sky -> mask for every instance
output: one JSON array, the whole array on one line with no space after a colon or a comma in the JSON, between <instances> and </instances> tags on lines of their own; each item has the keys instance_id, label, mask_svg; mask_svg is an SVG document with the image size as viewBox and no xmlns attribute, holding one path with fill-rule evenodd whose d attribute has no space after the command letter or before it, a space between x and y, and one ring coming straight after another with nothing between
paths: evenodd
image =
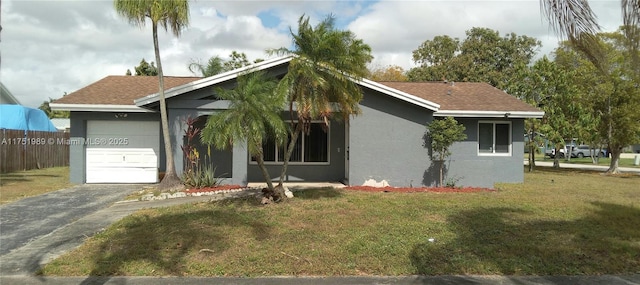
<instances>
[{"instance_id":1,"label":"sky","mask_svg":"<svg viewBox=\"0 0 640 285\"><path fill-rule=\"evenodd\" d=\"M412 52L423 42L439 35L447 35L464 39L466 31L474 27L484 27L499 31L501 37L511 32L536 38L543 43L537 56L549 55L560 41L541 14L539 0L483 1L417 1L347 1L279 1L261 0L221 1L198 0L190 2L190 25L179 38L161 30L159 38L160 51L164 73L169 76L194 76L188 69L188 64L193 61L206 62L210 57L218 55L226 60L231 51L245 52L250 60L258 58L268 59L265 49L291 47L290 27L295 32L300 15L308 15L314 25L330 14L335 15L338 28L351 30L359 38L371 46L374 59L369 67L374 68L397 65L407 70L415 65L412 60ZM65 93L71 93L109 75L124 75L127 69L134 70L142 58L150 62L155 60L150 23L142 28L133 26L114 12L112 0L56 0L50 1L0 0L0 24L2 28L0 35L0 80L23 105L36 108L45 100L61 98ZM614 31L622 24L619 0L589 1L604 31Z\"/></svg>"}]
</instances>

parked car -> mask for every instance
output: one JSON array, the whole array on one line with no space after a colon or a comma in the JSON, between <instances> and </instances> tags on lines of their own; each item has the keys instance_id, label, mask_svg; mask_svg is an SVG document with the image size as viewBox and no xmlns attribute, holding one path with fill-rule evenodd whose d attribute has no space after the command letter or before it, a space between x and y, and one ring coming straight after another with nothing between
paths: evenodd
<instances>
[{"instance_id":1,"label":"parked car","mask_svg":"<svg viewBox=\"0 0 640 285\"><path fill-rule=\"evenodd\" d=\"M550 149L544 154L547 156L551 158L555 158L555 149ZM560 148L559 151L560 154L559 155L560 158L564 158L565 156L565 150L564 148Z\"/></svg>"},{"instance_id":2,"label":"parked car","mask_svg":"<svg viewBox=\"0 0 640 285\"><path fill-rule=\"evenodd\" d=\"M590 157L592 153L596 156L599 157L605 157L606 155L606 151L602 149L592 149L590 146L586 145L578 145L571 153L571 157L575 157L579 158L586 157Z\"/></svg>"},{"instance_id":3,"label":"parked car","mask_svg":"<svg viewBox=\"0 0 640 285\"><path fill-rule=\"evenodd\" d=\"M576 146L572 144L569 144L564 147L559 149L560 154L559 155L560 158L564 158L567 151L568 149L570 153L571 151L571 149L575 149L576 147ZM546 150L545 155L551 158L554 158L555 156L555 149L551 148L553 149Z\"/></svg>"}]
</instances>

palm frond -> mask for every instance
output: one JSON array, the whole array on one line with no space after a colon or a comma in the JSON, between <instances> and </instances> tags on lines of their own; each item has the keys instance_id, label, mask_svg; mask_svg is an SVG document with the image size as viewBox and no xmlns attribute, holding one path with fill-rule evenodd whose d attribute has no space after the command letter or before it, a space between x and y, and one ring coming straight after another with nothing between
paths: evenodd
<instances>
[{"instance_id":1,"label":"palm frond","mask_svg":"<svg viewBox=\"0 0 640 285\"><path fill-rule=\"evenodd\" d=\"M286 132L285 124L280 116L285 102L285 97L276 92L277 82L272 79L268 79L263 71L257 71L248 73L238 76L236 88L231 90L219 88L215 89L218 97L223 100L230 100L230 105L228 109L210 116L205 127L202 132L201 137L203 142L212 144L221 149L228 148L236 141L247 141L250 154L255 156L261 149L257 142L261 145L264 138L269 137L280 140Z\"/></svg>"},{"instance_id":2,"label":"palm frond","mask_svg":"<svg viewBox=\"0 0 640 285\"><path fill-rule=\"evenodd\" d=\"M541 0L542 5L541 6L542 12L548 19L554 31L562 37L570 38L576 38L580 37L584 34L589 34L593 35L599 31L600 27L597 22L597 18L590 7L587 0Z\"/></svg>"},{"instance_id":3,"label":"palm frond","mask_svg":"<svg viewBox=\"0 0 640 285\"><path fill-rule=\"evenodd\" d=\"M167 31L171 31L175 36L179 36L184 28L189 25L189 5L188 0L114 0L114 7L119 15L127 19L131 24L139 27L143 27L147 18L149 18L153 24L158 24Z\"/></svg>"}]
</instances>

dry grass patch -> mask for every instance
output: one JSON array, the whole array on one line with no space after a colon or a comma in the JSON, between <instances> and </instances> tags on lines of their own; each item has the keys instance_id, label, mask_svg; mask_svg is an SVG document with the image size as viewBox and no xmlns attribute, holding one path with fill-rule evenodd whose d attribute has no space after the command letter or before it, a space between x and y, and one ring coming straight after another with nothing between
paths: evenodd
<instances>
[{"instance_id":1,"label":"dry grass patch","mask_svg":"<svg viewBox=\"0 0 640 285\"><path fill-rule=\"evenodd\" d=\"M52 168L38 169L0 174L0 204L4 204L28 197L40 195L49 192L72 186L69 180L69 167L54 167Z\"/></svg>"},{"instance_id":2,"label":"dry grass patch","mask_svg":"<svg viewBox=\"0 0 640 285\"><path fill-rule=\"evenodd\" d=\"M559 274L616 274L640 272L640 202L630 198L637 194L640 176L623 178L568 171L538 171L527 175L525 184L498 185L498 191L471 193L373 193L328 189L309 190L297 193L297 197L284 203L261 207L255 199L193 204L138 212L90 239L81 247L45 266L42 273L46 275L130 275L217 276L309 275L508 274L554 275Z\"/></svg>"}]
</instances>

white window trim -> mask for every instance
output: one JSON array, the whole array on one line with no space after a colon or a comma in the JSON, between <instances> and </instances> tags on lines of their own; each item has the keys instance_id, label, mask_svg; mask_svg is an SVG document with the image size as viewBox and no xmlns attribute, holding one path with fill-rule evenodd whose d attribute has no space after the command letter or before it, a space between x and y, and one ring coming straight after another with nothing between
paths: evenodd
<instances>
[{"instance_id":1,"label":"white window trim","mask_svg":"<svg viewBox=\"0 0 640 285\"><path fill-rule=\"evenodd\" d=\"M331 123L329 123L327 134L327 162L309 162L289 161L288 165L331 165ZM282 161L264 161L265 165L282 165L285 163ZM252 165L257 165L257 161L253 160L250 154L248 154L249 158L249 163ZM301 152L302 154L302 159L304 159L304 149L305 145L303 140ZM315 120L310 123L324 123L324 121L320 120ZM299 140L305 138L302 132L297 139ZM279 156L278 153L279 148L276 148L276 158ZM290 123L290 121L285 121L286 123Z\"/></svg>"},{"instance_id":2,"label":"white window trim","mask_svg":"<svg viewBox=\"0 0 640 285\"><path fill-rule=\"evenodd\" d=\"M512 121L478 121L477 128L477 156L499 156L508 157L512 156L513 141L512 132ZM509 147L507 153L495 153L496 128L496 124L509 124L509 133L508 135L509 139ZM484 152L480 152L480 124L493 124L493 152L491 153Z\"/></svg>"}]
</instances>

